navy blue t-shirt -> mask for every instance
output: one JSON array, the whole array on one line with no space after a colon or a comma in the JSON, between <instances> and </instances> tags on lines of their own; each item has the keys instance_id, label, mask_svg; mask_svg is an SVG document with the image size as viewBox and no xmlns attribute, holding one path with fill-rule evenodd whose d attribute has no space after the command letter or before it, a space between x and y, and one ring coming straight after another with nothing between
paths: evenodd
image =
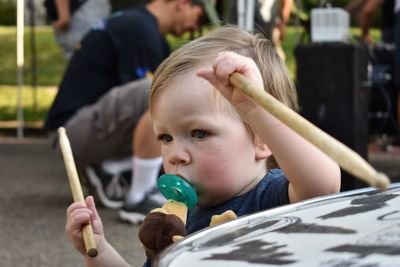
<instances>
[{"instance_id":1,"label":"navy blue t-shirt","mask_svg":"<svg viewBox=\"0 0 400 267\"><path fill-rule=\"evenodd\" d=\"M154 72L159 65L170 53L170 49L164 36L160 33L157 20L144 6L133 9L115 13L96 24L82 40L79 48L75 50L64 75L54 102L48 114L45 126L47 130L54 130L63 125L82 107L93 103L112 88L143 77L149 72Z\"/></svg>"},{"instance_id":2,"label":"navy blue t-shirt","mask_svg":"<svg viewBox=\"0 0 400 267\"><path fill-rule=\"evenodd\" d=\"M289 204L288 189L289 182L281 169L271 169L257 185L257 186L245 194L236 197L226 202L216 206L208 208L202 208L196 207L193 209L189 210L186 227L187 231L187 235L208 227L212 216L221 214L228 210L233 210L238 217L259 211L269 209L283 205ZM150 260L147 260L143 266L148 267L152 266Z\"/></svg>"}]
</instances>

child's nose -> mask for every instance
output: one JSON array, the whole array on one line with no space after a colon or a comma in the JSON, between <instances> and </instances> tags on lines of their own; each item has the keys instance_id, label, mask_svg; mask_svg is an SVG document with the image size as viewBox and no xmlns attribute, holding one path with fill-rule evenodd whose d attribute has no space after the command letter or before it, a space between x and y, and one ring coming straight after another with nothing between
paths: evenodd
<instances>
[{"instance_id":1,"label":"child's nose","mask_svg":"<svg viewBox=\"0 0 400 267\"><path fill-rule=\"evenodd\" d=\"M190 156L188 152L182 145L174 144L171 148L168 154L168 160L170 164L188 164L190 161Z\"/></svg>"}]
</instances>

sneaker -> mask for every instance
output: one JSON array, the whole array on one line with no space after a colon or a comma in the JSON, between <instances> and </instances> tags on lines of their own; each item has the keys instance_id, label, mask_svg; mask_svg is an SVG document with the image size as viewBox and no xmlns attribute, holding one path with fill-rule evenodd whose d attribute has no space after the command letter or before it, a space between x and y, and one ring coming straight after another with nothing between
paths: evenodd
<instances>
[{"instance_id":1,"label":"sneaker","mask_svg":"<svg viewBox=\"0 0 400 267\"><path fill-rule=\"evenodd\" d=\"M160 208L167 200L159 193L152 192L147 195L144 200L136 204L132 204L125 202L124 206L119 212L119 216L122 221L128 222L135 225L142 223L145 218L150 211L156 208Z\"/></svg>"},{"instance_id":2,"label":"sneaker","mask_svg":"<svg viewBox=\"0 0 400 267\"><path fill-rule=\"evenodd\" d=\"M129 183L131 175L131 172L129 171L123 173L115 174L111 174L102 169L100 166L92 165L85 168L86 176L88 180L90 185L94 191L93 193L97 196L97 198L101 203L104 207L115 209L121 208L124 204L124 198L129 187Z\"/></svg>"}]
</instances>

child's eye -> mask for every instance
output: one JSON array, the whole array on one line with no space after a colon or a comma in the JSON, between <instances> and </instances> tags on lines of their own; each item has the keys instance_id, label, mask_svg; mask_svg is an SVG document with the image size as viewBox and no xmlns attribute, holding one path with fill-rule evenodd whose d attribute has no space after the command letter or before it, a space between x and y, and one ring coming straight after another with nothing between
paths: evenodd
<instances>
[{"instance_id":1,"label":"child's eye","mask_svg":"<svg viewBox=\"0 0 400 267\"><path fill-rule=\"evenodd\" d=\"M192 131L192 137L194 138L201 139L207 137L209 135L208 132L207 132L203 130L196 130Z\"/></svg>"},{"instance_id":2,"label":"child's eye","mask_svg":"<svg viewBox=\"0 0 400 267\"><path fill-rule=\"evenodd\" d=\"M156 138L164 143L168 143L172 141L173 140L172 136L171 136L167 134L159 134L161 135L157 135L159 136Z\"/></svg>"}]
</instances>

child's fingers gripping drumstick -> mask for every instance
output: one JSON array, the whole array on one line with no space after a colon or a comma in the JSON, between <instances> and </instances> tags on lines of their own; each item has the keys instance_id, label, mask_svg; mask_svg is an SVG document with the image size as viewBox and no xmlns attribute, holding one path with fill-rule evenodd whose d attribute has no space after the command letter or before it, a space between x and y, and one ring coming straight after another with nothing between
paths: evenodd
<instances>
[{"instance_id":1,"label":"child's fingers gripping drumstick","mask_svg":"<svg viewBox=\"0 0 400 267\"><path fill-rule=\"evenodd\" d=\"M385 190L390 183L390 181L386 175L382 173L378 173L373 167L360 156L352 150L323 131L280 102L264 90L257 88L245 77L238 73L233 73L230 78L230 83L244 92L262 107L282 122L316 146L333 159L345 170L380 190Z\"/></svg>"},{"instance_id":2,"label":"child's fingers gripping drumstick","mask_svg":"<svg viewBox=\"0 0 400 267\"><path fill-rule=\"evenodd\" d=\"M59 137L59 142L64 160L65 165L69 182L73 197L74 201L85 203L84 197L78 176L72 152L69 141L67 137L65 128L61 127L58 129ZM96 257L98 252L97 250L92 227L89 223L82 228L82 233L87 253L91 257Z\"/></svg>"}]
</instances>

